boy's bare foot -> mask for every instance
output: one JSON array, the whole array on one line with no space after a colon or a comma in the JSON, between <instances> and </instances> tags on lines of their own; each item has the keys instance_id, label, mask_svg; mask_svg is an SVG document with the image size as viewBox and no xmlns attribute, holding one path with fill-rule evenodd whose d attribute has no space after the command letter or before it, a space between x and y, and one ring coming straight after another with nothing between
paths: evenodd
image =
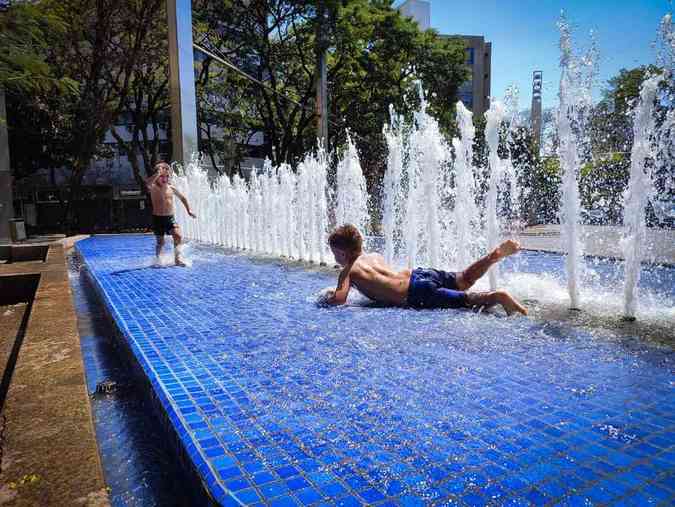
<instances>
[{"instance_id":1,"label":"boy's bare foot","mask_svg":"<svg viewBox=\"0 0 675 507\"><path fill-rule=\"evenodd\" d=\"M517 252L520 250L520 245L518 241L512 240L506 240L496 247L494 251L494 255L499 259L501 259Z\"/></svg>"},{"instance_id":2,"label":"boy's bare foot","mask_svg":"<svg viewBox=\"0 0 675 507\"><path fill-rule=\"evenodd\" d=\"M175 260L175 265L178 266L183 267L187 267L187 265L183 259L179 257L176 257Z\"/></svg>"},{"instance_id":3,"label":"boy's bare foot","mask_svg":"<svg viewBox=\"0 0 675 507\"><path fill-rule=\"evenodd\" d=\"M506 312L509 316L516 312L520 313L523 315L527 315L528 313L527 309L508 293L503 291L500 291L499 303L501 304Z\"/></svg>"},{"instance_id":4,"label":"boy's bare foot","mask_svg":"<svg viewBox=\"0 0 675 507\"><path fill-rule=\"evenodd\" d=\"M470 306L484 309L488 309L497 304L501 305L509 316L516 312L526 315L528 313L527 309L511 296L508 292L501 290L497 291L481 293L466 293L467 301Z\"/></svg>"}]
</instances>

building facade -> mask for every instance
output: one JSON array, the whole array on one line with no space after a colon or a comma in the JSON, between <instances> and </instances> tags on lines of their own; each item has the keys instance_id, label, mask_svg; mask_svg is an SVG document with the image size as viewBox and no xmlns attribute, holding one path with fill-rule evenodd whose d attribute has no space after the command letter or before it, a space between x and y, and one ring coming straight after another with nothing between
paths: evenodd
<instances>
[{"instance_id":1,"label":"building facade","mask_svg":"<svg viewBox=\"0 0 675 507\"><path fill-rule=\"evenodd\" d=\"M458 93L459 100L476 115L482 115L490 108L491 78L491 42L485 40L484 36L476 35L447 35L441 36L450 37L459 37L465 42L467 56L466 63L471 68L471 77L460 86ZM425 30L430 28L430 20L431 2L423 0L407 0L398 7L399 13L412 18L418 23L420 29Z\"/></svg>"},{"instance_id":2,"label":"building facade","mask_svg":"<svg viewBox=\"0 0 675 507\"><path fill-rule=\"evenodd\" d=\"M407 0L399 6L398 9L400 13L407 17L413 18L418 24L421 30L426 30L431 27L430 20L430 2L421 0Z\"/></svg>"}]
</instances>

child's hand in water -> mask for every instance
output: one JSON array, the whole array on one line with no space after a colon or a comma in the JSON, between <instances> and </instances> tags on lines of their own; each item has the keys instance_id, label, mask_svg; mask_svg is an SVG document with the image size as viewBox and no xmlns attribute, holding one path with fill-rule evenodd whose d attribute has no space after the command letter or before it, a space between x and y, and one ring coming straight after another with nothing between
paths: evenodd
<instances>
[{"instance_id":1,"label":"child's hand in water","mask_svg":"<svg viewBox=\"0 0 675 507\"><path fill-rule=\"evenodd\" d=\"M335 293L335 288L329 287L321 290L317 295L316 304L319 306L328 306L328 301L333 297Z\"/></svg>"}]
</instances>

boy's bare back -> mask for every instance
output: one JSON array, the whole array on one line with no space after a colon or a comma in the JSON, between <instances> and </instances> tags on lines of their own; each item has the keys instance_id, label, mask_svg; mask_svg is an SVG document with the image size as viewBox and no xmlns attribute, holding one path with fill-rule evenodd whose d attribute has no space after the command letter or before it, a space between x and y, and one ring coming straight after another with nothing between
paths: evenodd
<instances>
[{"instance_id":1,"label":"boy's bare back","mask_svg":"<svg viewBox=\"0 0 675 507\"><path fill-rule=\"evenodd\" d=\"M382 303L399 306L405 305L407 297L410 278L410 270L405 270L398 273L385 263L384 258L378 254L362 254L349 266L344 269L349 269L349 278L352 285L369 298Z\"/></svg>"}]
</instances>

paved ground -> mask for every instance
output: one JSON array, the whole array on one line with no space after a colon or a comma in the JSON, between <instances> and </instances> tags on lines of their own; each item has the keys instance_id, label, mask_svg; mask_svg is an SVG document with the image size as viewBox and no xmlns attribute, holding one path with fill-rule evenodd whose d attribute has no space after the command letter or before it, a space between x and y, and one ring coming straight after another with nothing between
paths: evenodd
<instances>
[{"instance_id":1,"label":"paved ground","mask_svg":"<svg viewBox=\"0 0 675 507\"><path fill-rule=\"evenodd\" d=\"M16 339L16 318L12 323L7 315L7 326L14 328L14 336L7 336L5 340L20 343L15 366L0 419L3 425L0 440L1 457L0 504L12 506L109 506L95 438L78 336L62 244L51 246L45 260L18 262L0 265L0 299L9 298L14 275L30 275L40 277L22 342ZM5 362L3 366L3 378L10 380Z\"/></svg>"},{"instance_id":2,"label":"paved ground","mask_svg":"<svg viewBox=\"0 0 675 507\"><path fill-rule=\"evenodd\" d=\"M623 234L623 228L614 226L598 226L584 225L582 229L582 238L584 245L584 253L589 255L624 259L624 255L622 250L621 241ZM648 228L647 233L647 241L645 245L644 257L646 261L657 263L675 264L675 229L662 229ZM556 225L541 225L527 228L519 237L524 248L554 252L563 252L560 236L560 227Z\"/></svg>"}]
</instances>

